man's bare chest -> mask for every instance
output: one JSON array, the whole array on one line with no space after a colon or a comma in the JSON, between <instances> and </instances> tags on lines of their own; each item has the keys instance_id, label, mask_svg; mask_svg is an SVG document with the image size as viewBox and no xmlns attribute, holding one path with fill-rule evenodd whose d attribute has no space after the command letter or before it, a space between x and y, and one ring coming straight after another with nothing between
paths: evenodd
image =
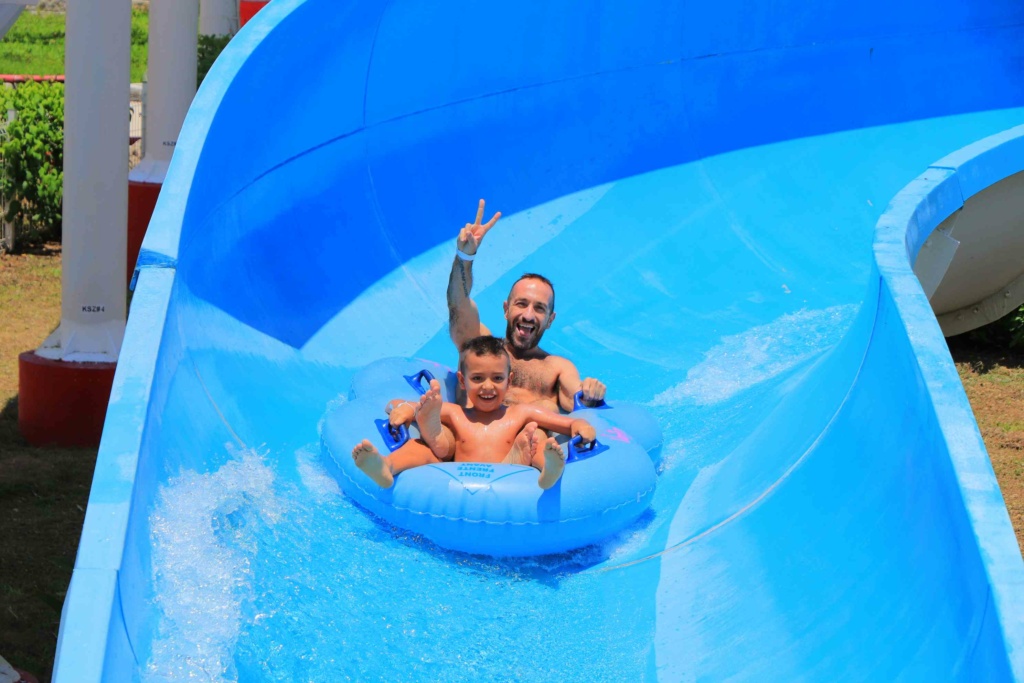
<instances>
[{"instance_id":1,"label":"man's bare chest","mask_svg":"<svg viewBox=\"0 0 1024 683\"><path fill-rule=\"evenodd\" d=\"M540 397L553 397L557 392L557 380L558 376L557 369L541 360L521 361L512 362L512 375L510 379L510 388L523 390Z\"/></svg>"}]
</instances>

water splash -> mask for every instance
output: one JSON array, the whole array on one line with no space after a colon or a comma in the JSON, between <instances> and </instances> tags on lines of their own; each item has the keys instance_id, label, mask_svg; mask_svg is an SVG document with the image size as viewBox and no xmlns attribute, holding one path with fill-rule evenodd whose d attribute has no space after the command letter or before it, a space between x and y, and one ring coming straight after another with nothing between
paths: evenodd
<instances>
[{"instance_id":1,"label":"water splash","mask_svg":"<svg viewBox=\"0 0 1024 683\"><path fill-rule=\"evenodd\" d=\"M605 594L595 588L603 580L596 567L631 557L650 541L654 512L603 543L559 555L517 559L485 558L446 551L417 536L383 523L337 492L337 484L319 462L318 444L311 442L297 450L278 453L237 451L217 470L203 474L189 471L161 485L151 518L157 631L141 679L145 683L173 681L418 680L541 680L548 671L559 670L562 681L612 680L624 671L634 680L650 667L653 620L647 608L653 581L618 579L616 592ZM598 623L588 623L595 611L604 615Z\"/></svg>"},{"instance_id":2,"label":"water splash","mask_svg":"<svg viewBox=\"0 0 1024 683\"><path fill-rule=\"evenodd\" d=\"M331 414L348 401L348 396L345 394L339 394L334 398L326 403L323 413L317 423L317 433L322 434L324 426L326 422L327 416Z\"/></svg>"},{"instance_id":3,"label":"water splash","mask_svg":"<svg viewBox=\"0 0 1024 683\"><path fill-rule=\"evenodd\" d=\"M653 407L674 407L684 403L707 405L721 403L754 386L779 375L815 357L838 343L856 312L858 306L849 304L814 310L803 309L780 317L764 325L757 326L739 334L723 337L720 343L705 353L702 361L689 370L684 381L656 395L649 404Z\"/></svg>"},{"instance_id":4,"label":"water splash","mask_svg":"<svg viewBox=\"0 0 1024 683\"><path fill-rule=\"evenodd\" d=\"M319 462L318 446L314 444L309 444L297 450L295 454L297 463L297 469L302 483L318 503L341 495L341 489L337 482Z\"/></svg>"},{"instance_id":5,"label":"water splash","mask_svg":"<svg viewBox=\"0 0 1024 683\"><path fill-rule=\"evenodd\" d=\"M261 453L252 449L234 450L229 460L217 470L203 474L187 470L159 488L150 520L155 604L161 616L158 633L151 646L151 655L141 677L144 683L185 680L218 682L238 680L232 655L242 626L243 603L251 594L252 561L258 549L253 533L257 527L276 524L285 510L273 489L275 477Z\"/></svg>"}]
</instances>

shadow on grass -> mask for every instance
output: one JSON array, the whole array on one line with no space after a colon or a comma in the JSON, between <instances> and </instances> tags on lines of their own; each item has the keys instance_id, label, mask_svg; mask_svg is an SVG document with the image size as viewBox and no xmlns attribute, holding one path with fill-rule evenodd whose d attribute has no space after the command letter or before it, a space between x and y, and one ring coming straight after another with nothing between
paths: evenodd
<instances>
[{"instance_id":1,"label":"shadow on grass","mask_svg":"<svg viewBox=\"0 0 1024 683\"><path fill-rule=\"evenodd\" d=\"M15 666L35 673L43 683L50 679L62 604L70 580L96 459L96 449L32 448L21 436L17 425L18 402L16 397L7 401L0 412L0 496L3 512L0 516L0 596L0 642L3 656Z\"/></svg>"},{"instance_id":2,"label":"shadow on grass","mask_svg":"<svg viewBox=\"0 0 1024 683\"><path fill-rule=\"evenodd\" d=\"M970 334L965 334L946 339L951 355L956 363L967 363L973 372L980 375L987 374L997 367L1012 369L1019 369L1024 368L1024 349L1018 348L1009 348L1004 345L989 344L972 338Z\"/></svg>"},{"instance_id":3,"label":"shadow on grass","mask_svg":"<svg viewBox=\"0 0 1024 683\"><path fill-rule=\"evenodd\" d=\"M18 426L18 399L17 395L8 400L0 412L0 451L9 446L27 447L27 444L21 436Z\"/></svg>"},{"instance_id":4,"label":"shadow on grass","mask_svg":"<svg viewBox=\"0 0 1024 683\"><path fill-rule=\"evenodd\" d=\"M60 241L46 240L19 240L16 251L13 253L16 255L53 256L60 254L62 250Z\"/></svg>"}]
</instances>

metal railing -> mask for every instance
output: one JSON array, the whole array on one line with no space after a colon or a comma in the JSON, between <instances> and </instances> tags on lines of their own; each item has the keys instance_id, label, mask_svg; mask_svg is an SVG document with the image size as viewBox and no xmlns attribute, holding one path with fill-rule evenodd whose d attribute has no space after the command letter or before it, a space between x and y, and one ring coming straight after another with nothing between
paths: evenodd
<instances>
[{"instance_id":1,"label":"metal railing","mask_svg":"<svg viewBox=\"0 0 1024 683\"><path fill-rule=\"evenodd\" d=\"M129 144L129 169L134 168L141 160L144 155L144 133L145 83L131 84L129 105L130 109Z\"/></svg>"}]
</instances>

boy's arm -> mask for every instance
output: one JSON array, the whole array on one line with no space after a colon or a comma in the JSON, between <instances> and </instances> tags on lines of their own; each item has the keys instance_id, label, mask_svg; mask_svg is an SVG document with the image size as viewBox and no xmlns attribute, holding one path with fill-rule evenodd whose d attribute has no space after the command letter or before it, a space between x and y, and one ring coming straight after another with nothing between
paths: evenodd
<instances>
[{"instance_id":1,"label":"boy's arm","mask_svg":"<svg viewBox=\"0 0 1024 683\"><path fill-rule=\"evenodd\" d=\"M587 406L591 407L600 403L606 395L606 385L595 378L588 378L581 380L579 372L575 365L567 359L561 358L562 364L558 378L558 404L564 411L571 412L574 408L574 397L577 391L583 391L582 402Z\"/></svg>"},{"instance_id":2,"label":"boy's arm","mask_svg":"<svg viewBox=\"0 0 1024 683\"><path fill-rule=\"evenodd\" d=\"M596 439L596 430L585 420L560 414L531 405L520 404L515 407L521 411L524 427L527 422L534 421L542 429L572 436L582 436L584 443L588 443Z\"/></svg>"},{"instance_id":3,"label":"boy's arm","mask_svg":"<svg viewBox=\"0 0 1024 683\"><path fill-rule=\"evenodd\" d=\"M393 399L386 404L385 411L389 418L389 422L391 426L396 427L403 425L409 425L415 419L419 403L402 399Z\"/></svg>"},{"instance_id":4,"label":"boy's arm","mask_svg":"<svg viewBox=\"0 0 1024 683\"><path fill-rule=\"evenodd\" d=\"M424 421L419 424L421 436L436 457L441 460L448 460L455 456L456 439L454 434L455 430L453 418L452 409L460 409L454 404L442 403L438 423Z\"/></svg>"},{"instance_id":5,"label":"boy's arm","mask_svg":"<svg viewBox=\"0 0 1024 683\"><path fill-rule=\"evenodd\" d=\"M489 334L489 330L480 323L478 308L470 296L472 285L472 261L484 237L502 215L498 212L486 223L482 223L484 213L485 201L480 199L475 223L466 225L460 232L457 241L457 252L452 265L447 292L450 335L456 346L460 348L465 341L483 334Z\"/></svg>"}]
</instances>

